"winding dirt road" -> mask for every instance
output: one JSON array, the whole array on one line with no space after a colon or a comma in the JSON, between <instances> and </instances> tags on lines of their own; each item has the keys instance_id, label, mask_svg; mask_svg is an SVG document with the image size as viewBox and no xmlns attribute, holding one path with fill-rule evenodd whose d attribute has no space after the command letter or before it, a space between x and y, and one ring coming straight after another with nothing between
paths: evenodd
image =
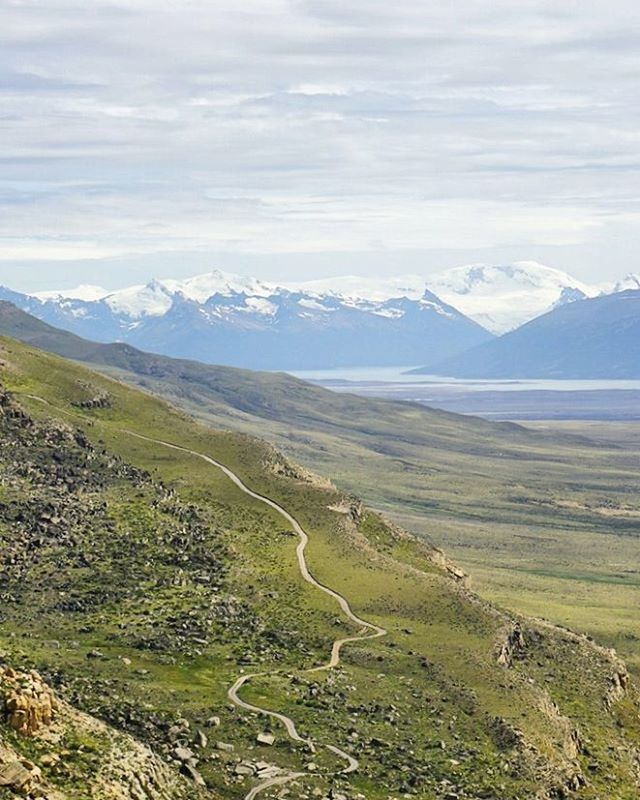
<instances>
[{"instance_id":1,"label":"winding dirt road","mask_svg":"<svg viewBox=\"0 0 640 800\"><path fill-rule=\"evenodd\" d=\"M343 595L318 581L311 573L307 564L305 551L309 542L309 536L295 518L283 507L271 499L252 490L229 468L209 456L190 449L161 440L152 439L132 431L124 431L128 434L144 440L186 453L201 459L222 471L243 492L275 510L288 521L299 538L296 552L299 569L304 580L319 590L335 599L348 619L362 628L359 634L334 641L329 660L326 664L304 671L310 673L331 670L339 665L342 647L347 644L379 638L388 634L385 629L361 618L354 613L348 601ZM278 673L277 669L271 673L265 672L241 675L228 691L228 697L237 707L272 718L282 723L291 739L308 745L311 750L316 749L312 741L302 738L298 732L294 721L284 714L247 703L240 698L238 692L252 679ZM261 793L272 787L284 785L308 774L309 773L288 773L280 776L266 779L255 787L246 795L245 800L253 800ZM355 772L359 766L358 760L336 746L327 744L325 748L346 762L346 766L336 774L349 774Z\"/></svg>"},{"instance_id":2,"label":"winding dirt road","mask_svg":"<svg viewBox=\"0 0 640 800\"><path fill-rule=\"evenodd\" d=\"M341 650L346 644L375 639L387 635L386 630L357 616L344 596L315 579L308 568L305 551L309 542L309 536L295 518L283 507L273 500L250 489L231 469L207 455L169 442L148 437L131 430L120 431L148 442L188 454L204 461L223 472L241 491L277 511L292 527L299 539L296 551L298 566L303 579L314 587L336 600L344 614L351 621L362 628L359 634L333 641L329 662L304 672L311 673L331 670L340 664ZM238 693L251 679L278 674L278 670L241 675L228 691L230 701L239 708L275 719L284 726L290 739L307 745L313 751L317 750L313 742L300 736L292 719L284 714L247 703L240 698ZM245 796L245 800L252 800L269 788L285 785L309 774L292 772L266 779L257 785ZM351 774L359 768L359 761L335 745L325 744L325 748L346 762L346 766L335 774ZM70 415L86 420L82 415L59 408L40 397L33 395L23 395Z\"/></svg>"}]
</instances>

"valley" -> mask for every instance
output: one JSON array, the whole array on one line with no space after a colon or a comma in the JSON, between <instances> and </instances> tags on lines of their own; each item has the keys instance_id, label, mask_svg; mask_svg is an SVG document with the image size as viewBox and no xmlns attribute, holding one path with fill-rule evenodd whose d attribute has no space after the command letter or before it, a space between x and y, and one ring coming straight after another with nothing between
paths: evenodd
<instances>
[{"instance_id":1,"label":"valley","mask_svg":"<svg viewBox=\"0 0 640 800\"><path fill-rule=\"evenodd\" d=\"M640 800L640 310L637 78L640 39L634 4L523 2L303 1L0 0L1 159L0 214L0 800Z\"/></svg>"},{"instance_id":2,"label":"valley","mask_svg":"<svg viewBox=\"0 0 640 800\"><path fill-rule=\"evenodd\" d=\"M337 396L275 376L265 376L248 391L241 374L219 374L214 390L192 380L173 382L163 371L155 377L129 374L120 370L112 373L163 394L206 422L267 437L298 462L333 478L339 487L355 493L405 527L441 547L470 573L473 586L483 595L517 611L544 617L587 633L620 650L634 669L640 668L640 625L634 611L640 601L637 566L640 560L640 510L636 467L640 454L635 422L614 422L610 435L605 422L596 423L578 420L562 423L539 422L532 425L542 435L529 437L524 429L506 423L499 427L418 406L343 394Z\"/></svg>"},{"instance_id":3,"label":"valley","mask_svg":"<svg viewBox=\"0 0 640 800\"><path fill-rule=\"evenodd\" d=\"M86 341L45 324L7 304L0 304L0 331L77 360L86 361L120 379L163 396L205 423L266 438L301 464L331 477L344 490L356 493L407 528L442 547L470 572L473 585L482 593L512 609L541 616L588 633L619 649L634 670L640 661L640 627L633 611L640 599L633 571L640 557L636 470L640 446L633 422L592 422L538 423L542 435L530 437L521 426L497 425L412 404L332 392L281 374L249 372L170 359L137 351L125 345L101 345ZM410 387L417 386L422 376L405 376ZM606 511L607 504L620 509L618 517ZM383 375L398 379L398 370Z\"/></svg>"},{"instance_id":4,"label":"valley","mask_svg":"<svg viewBox=\"0 0 640 800\"><path fill-rule=\"evenodd\" d=\"M297 466L254 437L201 426L159 400L80 366L3 338L0 379L10 394L3 395L1 535L11 548L11 569L2 572L3 609L0 644L3 659L21 669L36 667L64 700L151 746L186 782L184 792L207 790L227 798L278 796L282 781L265 786L260 781L295 774L295 796L396 797L494 797L550 797L573 786L585 797L634 797L637 711L634 683L620 659L579 635L498 609L465 588L462 573L437 550L419 542L328 482ZM42 760L52 745L37 738L29 749L47 780L75 799L96 796L81 751L62 756L64 770L48 768ZM233 686L244 703L290 717L304 742L291 741L279 722L228 702ZM333 592L329 597L301 576L294 518L310 537L305 552L311 576ZM359 764L357 771L346 771L339 752L307 746L306 740L330 744ZM349 640L333 670L307 671L325 666L335 641ZM220 469L191 453L205 454L237 476L250 495ZM387 636L362 639L364 621ZM337 595L348 599L355 617L350 617ZM264 497L291 515L286 520Z\"/></svg>"}]
</instances>

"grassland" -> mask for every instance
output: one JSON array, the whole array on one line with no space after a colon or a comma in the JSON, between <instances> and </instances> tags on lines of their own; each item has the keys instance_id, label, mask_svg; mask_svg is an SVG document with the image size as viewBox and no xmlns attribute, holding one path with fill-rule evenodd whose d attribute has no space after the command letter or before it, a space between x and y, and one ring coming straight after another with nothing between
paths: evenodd
<instances>
[{"instance_id":1,"label":"grassland","mask_svg":"<svg viewBox=\"0 0 640 800\"><path fill-rule=\"evenodd\" d=\"M410 405L334 394L286 376L208 366L146 354L121 345L97 345L54 329L6 304L0 308L0 330L77 359L88 361L125 381L161 395L210 425L265 437L298 462L332 478L341 489L355 493L411 531L442 547L471 574L472 585L484 596L513 609L549 619L587 633L620 650L634 670L640 670L640 620L632 611L640 606L640 479L637 468L640 451L640 425L621 423L532 423L528 427L537 433L532 436L520 426L497 425Z\"/></svg>"},{"instance_id":2,"label":"grassland","mask_svg":"<svg viewBox=\"0 0 640 800\"><path fill-rule=\"evenodd\" d=\"M633 611L640 606L640 445L639 426L621 423L574 423L565 426L531 425L532 435L520 426L492 424L435 411L369 399L330 397L321 392L298 399L290 392L281 421L256 410L242 411L200 392L192 397L188 385L145 378L144 385L163 394L208 423L266 437L293 459L333 479L341 489L356 494L407 529L442 548L470 574L472 585L480 594L516 611L545 618L589 634L620 650L634 670L640 670L640 619ZM132 381L131 375L120 371L120 377Z\"/></svg>"},{"instance_id":3,"label":"grassland","mask_svg":"<svg viewBox=\"0 0 640 800\"><path fill-rule=\"evenodd\" d=\"M130 730L164 752L169 727L183 716L196 731L214 714L221 719L200 753L202 775L225 798L243 797L250 783L235 772L236 760L266 758L286 769L317 765L320 775L301 781L298 796L332 788L375 800L407 795L425 798L540 798L587 778L581 797L631 800L637 793L635 761L640 734L635 689L611 654L560 630L509 616L468 592L451 574L437 552L410 538L326 483L312 480L255 438L203 427L156 399L65 361L7 340L2 340L0 380L36 421L38 436L63 421L82 428L93 450L70 440L65 446L17 444L3 450L4 486L17 494L2 500L9 509L27 499L37 508L55 501L56 488L45 481L47 463L75 464L83 478L71 494L78 505L97 509L89 522L78 517L71 542L40 549L38 559L26 558L42 534L38 533L14 558L25 566L19 580L8 573L0 646L7 658L42 669L74 703ZM293 539L282 519L238 491L221 473L193 457L133 438L131 431L210 454L234 469L250 487L277 500L297 517L310 535L309 562L315 577L349 597L356 612L389 630L388 637L347 649L342 668L326 675L306 674L306 669L324 661L334 638L353 630L334 603L301 580L295 563ZM246 697L288 712L317 743L332 742L357 755L363 767L351 777L327 776L336 766L325 749L313 754L293 744L276 728L276 745L266 753L255 742L266 721L230 708L225 692L244 668L264 670L270 674L250 684ZM326 435L324 457L335 443L334 463L352 453L337 479L361 480L374 453L336 430ZM378 417L361 418L358 437L385 439L387 449L397 441L398 425L425 418L410 406L391 421L382 405ZM528 453L532 435L506 427L498 430L504 441L485 443L487 426L473 422L478 459L492 446L497 464L507 446L512 453ZM423 431L424 438L451 439L451 459L469 458L454 446L456 418L445 414L439 431ZM516 629L523 631L523 644L516 635L505 666L497 658ZM481 484L488 498L476 513L490 515L488 496L499 478ZM17 530L6 513L0 528L9 543ZM235 744L232 756L216 749L214 738ZM103 407L85 408L96 396L109 398ZM612 690L622 680L626 687L613 697ZM413 447L413 431L402 444Z\"/></svg>"}]
</instances>

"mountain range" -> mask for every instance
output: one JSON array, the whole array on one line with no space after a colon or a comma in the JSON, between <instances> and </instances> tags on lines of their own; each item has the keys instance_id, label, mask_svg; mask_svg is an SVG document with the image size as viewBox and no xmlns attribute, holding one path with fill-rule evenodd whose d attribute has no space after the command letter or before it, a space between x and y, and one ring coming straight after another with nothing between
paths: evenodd
<instances>
[{"instance_id":1,"label":"mountain range","mask_svg":"<svg viewBox=\"0 0 640 800\"><path fill-rule=\"evenodd\" d=\"M32 296L1 289L0 299L7 300L46 322L100 342L121 341L158 353L208 362L263 369L307 369L365 365L382 366L418 364L428 358L449 356L489 339L492 334L431 293L425 286L410 292L402 288L376 296L313 290L302 287L283 288L254 279L215 272L185 281L155 281L102 296L95 287L82 287L67 297L57 293Z\"/></svg>"},{"instance_id":2,"label":"mountain range","mask_svg":"<svg viewBox=\"0 0 640 800\"><path fill-rule=\"evenodd\" d=\"M541 329L535 326L513 338L512 331L572 304L577 308L570 314L575 324L588 323L590 305L580 302L638 289L640 278L632 273L614 285L588 285L563 272L531 261L502 265L473 265L452 269L428 279L413 274L382 279L347 276L277 285L254 278L216 271L181 281L166 278L112 292L91 285L69 290L27 294L0 287L0 298L55 326L97 342L123 342L158 354L253 369L298 370L341 367L426 365L422 371L458 376L509 377L516 375L591 376L585 358L574 358L573 350L580 342L561 337L550 349L535 333L562 316L552 317ZM593 374L626 375L630 369L610 361L594 365ZM549 359L554 352L558 365L545 366L529 359L529 348L542 347ZM499 363L499 353L506 353L512 341L523 344L516 357L518 367ZM591 330L592 341L608 335L608 326L616 320L606 318L601 333ZM561 358L560 351L564 346L571 348ZM599 347L591 353L597 362Z\"/></svg>"}]
</instances>

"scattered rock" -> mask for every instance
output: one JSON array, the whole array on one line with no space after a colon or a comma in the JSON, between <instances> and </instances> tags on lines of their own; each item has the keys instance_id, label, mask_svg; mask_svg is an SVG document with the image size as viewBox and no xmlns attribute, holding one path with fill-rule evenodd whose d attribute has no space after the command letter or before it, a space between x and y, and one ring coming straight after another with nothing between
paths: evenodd
<instances>
[{"instance_id":1,"label":"scattered rock","mask_svg":"<svg viewBox=\"0 0 640 800\"><path fill-rule=\"evenodd\" d=\"M194 766L188 763L184 763L181 767L181 772L195 782L198 786L205 787L206 784L201 774L197 770Z\"/></svg>"},{"instance_id":2,"label":"scattered rock","mask_svg":"<svg viewBox=\"0 0 640 800\"><path fill-rule=\"evenodd\" d=\"M174 754L176 758L180 761L185 763L191 761L195 759L195 755L193 751L189 748L185 747L179 747L174 750Z\"/></svg>"},{"instance_id":3,"label":"scattered rock","mask_svg":"<svg viewBox=\"0 0 640 800\"><path fill-rule=\"evenodd\" d=\"M206 748L208 744L208 739L206 735L203 731L199 729L196 733L195 742L196 746L202 749Z\"/></svg>"},{"instance_id":4,"label":"scattered rock","mask_svg":"<svg viewBox=\"0 0 640 800\"><path fill-rule=\"evenodd\" d=\"M8 765L0 766L0 786L10 787L18 789L22 789L33 782L33 778L32 773L23 766L20 762L16 760Z\"/></svg>"}]
</instances>

